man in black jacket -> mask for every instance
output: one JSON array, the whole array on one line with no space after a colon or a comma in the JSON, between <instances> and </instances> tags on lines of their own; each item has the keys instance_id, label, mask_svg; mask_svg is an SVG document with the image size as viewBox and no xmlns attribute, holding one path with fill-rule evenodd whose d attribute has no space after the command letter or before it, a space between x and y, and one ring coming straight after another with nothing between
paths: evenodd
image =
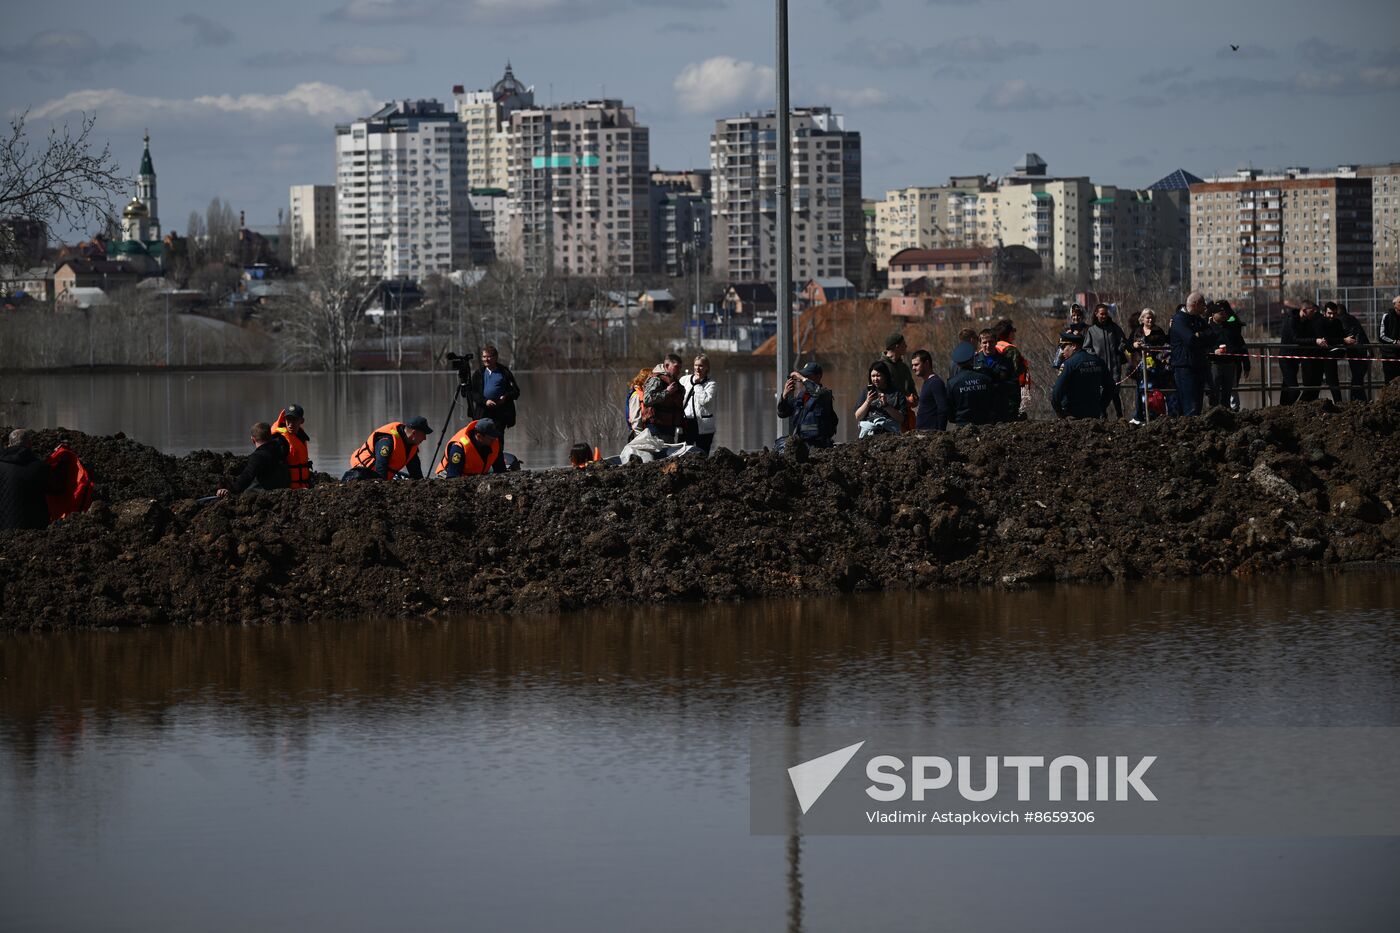
<instances>
[{"instance_id":1,"label":"man in black jacket","mask_svg":"<svg viewBox=\"0 0 1400 933\"><path fill-rule=\"evenodd\" d=\"M51 471L46 462L33 453L31 431L17 428L9 434L7 446L0 453L0 530L43 529L50 523L46 494L53 491Z\"/></svg>"},{"instance_id":2,"label":"man in black jacket","mask_svg":"<svg viewBox=\"0 0 1400 933\"><path fill-rule=\"evenodd\" d=\"M1392 302L1392 307L1382 318L1379 339L1381 345L1380 354L1383 361L1383 377L1386 384L1400 377L1400 296L1396 296Z\"/></svg>"},{"instance_id":3,"label":"man in black jacket","mask_svg":"<svg viewBox=\"0 0 1400 933\"><path fill-rule=\"evenodd\" d=\"M217 490L216 496L225 497L231 492L240 493L250 488L269 490L290 488L290 477L287 461L288 448L284 439L273 434L270 425L264 421L252 425L251 438L255 449L247 460L243 471L230 487Z\"/></svg>"},{"instance_id":4,"label":"man in black jacket","mask_svg":"<svg viewBox=\"0 0 1400 933\"><path fill-rule=\"evenodd\" d=\"M1235 390L1240 380L1241 372L1247 374L1250 368L1247 347L1242 335L1243 325L1227 300L1221 299L1209 304L1208 348L1210 352L1211 376L1208 393L1211 404L1238 410L1238 397Z\"/></svg>"},{"instance_id":5,"label":"man in black jacket","mask_svg":"<svg viewBox=\"0 0 1400 933\"><path fill-rule=\"evenodd\" d=\"M1336 357L1345 354L1345 333L1337 314L1337 304L1328 301L1322 313L1318 313L1315 304L1310 305L1313 312L1309 320L1313 337L1315 360L1304 360L1302 368L1304 390L1300 397L1300 401L1314 401L1319 397L1322 380L1326 380L1334 402L1341 404L1342 398Z\"/></svg>"},{"instance_id":6,"label":"man in black jacket","mask_svg":"<svg viewBox=\"0 0 1400 933\"><path fill-rule=\"evenodd\" d=\"M497 458L492 468L493 472L505 472L505 429L514 427L516 423L516 402L522 394L510 369L499 361L499 353L496 347L488 344L482 348L480 356L481 367L472 373L466 394L469 414L472 419L490 418L502 429L501 442L502 456Z\"/></svg>"},{"instance_id":7,"label":"man in black jacket","mask_svg":"<svg viewBox=\"0 0 1400 933\"><path fill-rule=\"evenodd\" d=\"M1280 331L1280 343L1279 352L1281 356L1299 356L1312 352L1300 345L1300 339L1306 339L1311 346L1311 325L1304 320L1300 308L1285 304L1283 308L1283 316ZM1278 361L1282 379L1279 400L1279 405L1290 405L1296 403L1300 397L1299 382L1300 360L1284 358Z\"/></svg>"},{"instance_id":8,"label":"man in black jacket","mask_svg":"<svg viewBox=\"0 0 1400 933\"><path fill-rule=\"evenodd\" d=\"M1350 379L1350 400L1364 402L1369 400L1369 393L1366 384L1369 375L1370 361L1369 339L1364 327L1359 320L1344 306L1339 304L1337 317L1343 327L1345 354L1350 358L1348 362Z\"/></svg>"}]
</instances>

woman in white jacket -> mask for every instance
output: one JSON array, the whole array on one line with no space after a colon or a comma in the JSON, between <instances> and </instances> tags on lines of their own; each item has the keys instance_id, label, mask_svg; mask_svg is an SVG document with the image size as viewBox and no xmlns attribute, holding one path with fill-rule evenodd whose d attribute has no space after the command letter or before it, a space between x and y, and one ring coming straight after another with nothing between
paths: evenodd
<instances>
[{"instance_id":1,"label":"woman in white jacket","mask_svg":"<svg viewBox=\"0 0 1400 933\"><path fill-rule=\"evenodd\" d=\"M708 455L714 440L715 428L714 406L716 383L710 376L710 360L702 353L694 358L691 373L681 377L680 383L684 392L684 437L687 442L695 445Z\"/></svg>"}]
</instances>

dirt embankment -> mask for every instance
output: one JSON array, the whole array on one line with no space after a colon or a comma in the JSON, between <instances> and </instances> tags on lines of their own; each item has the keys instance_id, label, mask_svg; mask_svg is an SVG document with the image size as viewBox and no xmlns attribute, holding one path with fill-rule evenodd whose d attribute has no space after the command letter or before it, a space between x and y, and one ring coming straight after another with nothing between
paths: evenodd
<instances>
[{"instance_id":1,"label":"dirt embankment","mask_svg":"<svg viewBox=\"0 0 1400 933\"><path fill-rule=\"evenodd\" d=\"M1022 585L1034 582L1261 572L1400 557L1400 388L1377 402L1336 408L1329 403L1158 422L1147 428L1096 422L1047 422L996 426L955 434L877 438L824 451L765 452L611 469L537 472L459 481L318 486L306 492L251 493L201 507L191 500L236 472L240 458L202 453L173 459L127 441L69 435L108 493L91 512L46 531L0 535L0 615L11 628L177 622L194 624L497 610L567 609L616 601L654 602L947 585Z\"/></svg>"}]
</instances>

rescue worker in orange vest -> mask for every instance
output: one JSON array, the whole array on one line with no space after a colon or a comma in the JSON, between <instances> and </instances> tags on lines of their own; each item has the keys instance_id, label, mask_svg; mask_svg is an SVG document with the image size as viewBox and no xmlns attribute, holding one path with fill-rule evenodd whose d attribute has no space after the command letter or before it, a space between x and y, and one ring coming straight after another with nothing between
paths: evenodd
<instances>
[{"instance_id":1,"label":"rescue worker in orange vest","mask_svg":"<svg viewBox=\"0 0 1400 933\"><path fill-rule=\"evenodd\" d=\"M1011 366L1016 375L1016 380L1019 385L1019 394L1014 398L1008 399L1008 416L1010 420L1027 420L1030 402L1029 377L1029 365L1024 355L1012 341L1017 331L1012 320L1007 317L998 321L993 329L996 340L994 347Z\"/></svg>"},{"instance_id":2,"label":"rescue worker in orange vest","mask_svg":"<svg viewBox=\"0 0 1400 933\"><path fill-rule=\"evenodd\" d=\"M501 457L503 430L497 422L489 418L483 418L470 422L448 441L444 455L438 466L438 474L447 478L486 474Z\"/></svg>"},{"instance_id":3,"label":"rescue worker in orange vest","mask_svg":"<svg viewBox=\"0 0 1400 933\"><path fill-rule=\"evenodd\" d=\"M350 468L342 479L346 481L369 479L389 479L404 470L410 479L423 479L423 474L418 448L432 431L425 417L417 416L405 422L391 422L375 430L351 457Z\"/></svg>"},{"instance_id":4,"label":"rescue worker in orange vest","mask_svg":"<svg viewBox=\"0 0 1400 933\"><path fill-rule=\"evenodd\" d=\"M312 465L308 449L309 436L304 430L304 409L298 404L294 403L285 407L279 414L272 427L274 435L281 437L288 447L287 466L290 473L290 489L307 489L312 483Z\"/></svg>"}]
</instances>

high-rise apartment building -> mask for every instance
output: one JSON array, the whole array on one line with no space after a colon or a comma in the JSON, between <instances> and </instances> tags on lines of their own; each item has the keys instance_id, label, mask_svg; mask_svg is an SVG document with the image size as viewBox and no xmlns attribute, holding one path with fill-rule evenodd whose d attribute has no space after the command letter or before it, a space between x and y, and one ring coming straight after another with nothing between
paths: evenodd
<instances>
[{"instance_id":1,"label":"high-rise apartment building","mask_svg":"<svg viewBox=\"0 0 1400 933\"><path fill-rule=\"evenodd\" d=\"M859 282L865 254L865 218L861 193L861 134L844 129L844 118L825 107L795 108L791 114L792 150L792 271L797 282L822 277L843 277ZM776 237L777 117L775 112L717 120L710 144L714 191L714 230L713 267L716 276L734 281L773 281L777 274Z\"/></svg>"},{"instance_id":2,"label":"high-rise apartment building","mask_svg":"<svg viewBox=\"0 0 1400 933\"><path fill-rule=\"evenodd\" d=\"M336 190L335 185L299 185L290 187L289 229L291 238L290 255L294 265L315 252L317 248L334 241L336 234L335 216Z\"/></svg>"},{"instance_id":3,"label":"high-rise apartment building","mask_svg":"<svg viewBox=\"0 0 1400 933\"><path fill-rule=\"evenodd\" d=\"M630 275L650 271L649 130L637 123L634 109L612 99L516 110L511 116L509 159L510 236L512 256L535 271L550 268L566 273Z\"/></svg>"},{"instance_id":4,"label":"high-rise apartment building","mask_svg":"<svg viewBox=\"0 0 1400 933\"><path fill-rule=\"evenodd\" d=\"M464 129L457 117L436 100L392 101L368 118L336 127L336 229L342 248L347 249L356 274L378 278L404 278L420 281L430 274L444 274L467 264L470 257L470 211Z\"/></svg>"},{"instance_id":5,"label":"high-rise apartment building","mask_svg":"<svg viewBox=\"0 0 1400 933\"><path fill-rule=\"evenodd\" d=\"M884 199L875 203L879 245L871 250L878 268L887 268L890 257L905 249L926 249L976 246L976 209L978 192L992 190L986 175L951 178L946 186L917 186L887 191ZM968 218L973 222L969 231Z\"/></svg>"},{"instance_id":6,"label":"high-rise apartment building","mask_svg":"<svg viewBox=\"0 0 1400 933\"><path fill-rule=\"evenodd\" d=\"M508 141L511 115L517 110L534 106L534 88L523 85L514 75L511 65L507 63L503 77L489 89L467 92L461 84L453 87L455 111L463 126L466 140L468 182L472 189L506 189L508 185L509 155Z\"/></svg>"},{"instance_id":7,"label":"high-rise apartment building","mask_svg":"<svg viewBox=\"0 0 1400 933\"><path fill-rule=\"evenodd\" d=\"M1400 163L1385 164L1359 167L1356 175L1370 179L1372 188L1373 259L1373 282L1376 287L1392 290L1390 295L1400 294Z\"/></svg>"},{"instance_id":8,"label":"high-rise apartment building","mask_svg":"<svg viewBox=\"0 0 1400 933\"><path fill-rule=\"evenodd\" d=\"M673 172L656 169L650 173L652 269L674 277L689 274L695 270L698 259L701 272L708 268L711 248L711 173L707 170Z\"/></svg>"},{"instance_id":9,"label":"high-rise apartment building","mask_svg":"<svg viewBox=\"0 0 1400 933\"><path fill-rule=\"evenodd\" d=\"M1257 290L1281 291L1289 285L1340 287L1371 285L1374 270L1372 245L1373 177L1361 175L1355 167L1343 167L1332 173L1311 173L1305 167L1272 174L1246 168L1231 178L1214 178L1190 186L1192 286L1211 294L1238 295Z\"/></svg>"}]
</instances>

